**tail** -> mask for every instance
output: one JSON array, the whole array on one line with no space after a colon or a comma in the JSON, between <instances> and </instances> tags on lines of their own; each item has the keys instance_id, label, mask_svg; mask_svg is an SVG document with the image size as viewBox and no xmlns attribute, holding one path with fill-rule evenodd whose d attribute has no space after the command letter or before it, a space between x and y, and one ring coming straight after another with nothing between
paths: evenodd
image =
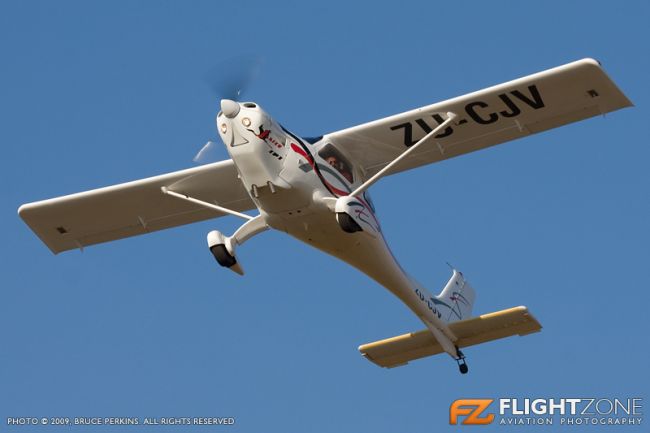
<instances>
[{"instance_id":1,"label":"tail","mask_svg":"<svg viewBox=\"0 0 650 433\"><path fill-rule=\"evenodd\" d=\"M413 360L446 352L452 356L458 363L461 373L468 373L464 355L458 349L516 335L521 336L540 331L542 327L525 306L515 307L471 318L475 296L475 292L459 271L453 270L452 276L440 294L431 298L440 314L440 319L447 322L448 329L457 339L452 343L438 330L427 325L426 329L362 345L358 348L363 356L381 367L391 368L406 364ZM449 343L456 347L456 351L449 350Z\"/></svg>"},{"instance_id":2,"label":"tail","mask_svg":"<svg viewBox=\"0 0 650 433\"><path fill-rule=\"evenodd\" d=\"M452 276L440 294L432 299L442 314L441 319L447 322L453 322L470 318L472 313L472 310L475 299L475 291L464 278L462 273L454 269Z\"/></svg>"}]
</instances>

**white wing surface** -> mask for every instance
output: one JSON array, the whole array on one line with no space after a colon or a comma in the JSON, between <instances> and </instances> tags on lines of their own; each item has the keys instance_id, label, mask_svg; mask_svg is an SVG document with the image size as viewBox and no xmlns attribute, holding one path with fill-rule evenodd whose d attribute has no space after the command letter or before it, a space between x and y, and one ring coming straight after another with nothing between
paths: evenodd
<instances>
[{"instance_id":1,"label":"white wing surface","mask_svg":"<svg viewBox=\"0 0 650 433\"><path fill-rule=\"evenodd\" d=\"M578 61L445 101L354 127L328 134L323 138L342 148L365 170L367 178L374 174L444 121L447 111L458 115L453 124L435 136L392 169L391 174L474 151L580 120L633 105L606 74L598 62L592 59L584 59Z\"/></svg>"},{"instance_id":2,"label":"white wing surface","mask_svg":"<svg viewBox=\"0 0 650 433\"><path fill-rule=\"evenodd\" d=\"M223 213L163 194L162 187L240 212L254 208L254 204L238 178L237 171L231 159L202 166L93 190L22 205L17 212L47 246L55 253L177 226L223 216Z\"/></svg>"}]
</instances>

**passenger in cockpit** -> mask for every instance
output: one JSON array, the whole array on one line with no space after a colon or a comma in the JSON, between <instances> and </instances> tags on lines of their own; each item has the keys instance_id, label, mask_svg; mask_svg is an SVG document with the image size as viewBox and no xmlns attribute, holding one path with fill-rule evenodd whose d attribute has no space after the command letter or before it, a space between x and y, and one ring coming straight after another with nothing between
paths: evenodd
<instances>
[{"instance_id":1,"label":"passenger in cockpit","mask_svg":"<svg viewBox=\"0 0 650 433\"><path fill-rule=\"evenodd\" d=\"M326 162L340 173L351 183L353 182L353 177L351 172L348 166L335 155L331 155L326 158Z\"/></svg>"}]
</instances>

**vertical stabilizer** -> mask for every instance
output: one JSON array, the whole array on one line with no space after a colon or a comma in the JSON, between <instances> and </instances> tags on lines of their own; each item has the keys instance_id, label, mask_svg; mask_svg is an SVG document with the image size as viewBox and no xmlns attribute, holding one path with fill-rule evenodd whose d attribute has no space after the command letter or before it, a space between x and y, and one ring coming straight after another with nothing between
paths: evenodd
<instances>
[{"instance_id":1,"label":"vertical stabilizer","mask_svg":"<svg viewBox=\"0 0 650 433\"><path fill-rule=\"evenodd\" d=\"M470 318L475 298L475 291L465 279L462 273L454 269L452 276L440 294L433 299L437 307L442 313L442 320L449 322L453 322Z\"/></svg>"}]
</instances>

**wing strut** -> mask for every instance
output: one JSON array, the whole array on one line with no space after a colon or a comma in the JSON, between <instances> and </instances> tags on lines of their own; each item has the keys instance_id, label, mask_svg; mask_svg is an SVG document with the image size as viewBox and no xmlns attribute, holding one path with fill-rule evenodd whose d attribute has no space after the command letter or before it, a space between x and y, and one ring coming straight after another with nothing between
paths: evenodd
<instances>
[{"instance_id":1,"label":"wing strut","mask_svg":"<svg viewBox=\"0 0 650 433\"><path fill-rule=\"evenodd\" d=\"M255 217L249 215L232 210L221 206L197 199L184 194L179 193L170 190L165 186L161 187L161 191L165 194L181 199L203 206L209 208L216 210L223 213L239 217L247 220L251 220Z\"/></svg>"},{"instance_id":2,"label":"wing strut","mask_svg":"<svg viewBox=\"0 0 650 433\"><path fill-rule=\"evenodd\" d=\"M405 151L382 169L348 195L353 196L357 196L361 194L382 177L393 167L403 159L413 152L431 137L443 129L458 116L452 112L447 112L447 119L442 123L427 134L421 139Z\"/></svg>"}]
</instances>

